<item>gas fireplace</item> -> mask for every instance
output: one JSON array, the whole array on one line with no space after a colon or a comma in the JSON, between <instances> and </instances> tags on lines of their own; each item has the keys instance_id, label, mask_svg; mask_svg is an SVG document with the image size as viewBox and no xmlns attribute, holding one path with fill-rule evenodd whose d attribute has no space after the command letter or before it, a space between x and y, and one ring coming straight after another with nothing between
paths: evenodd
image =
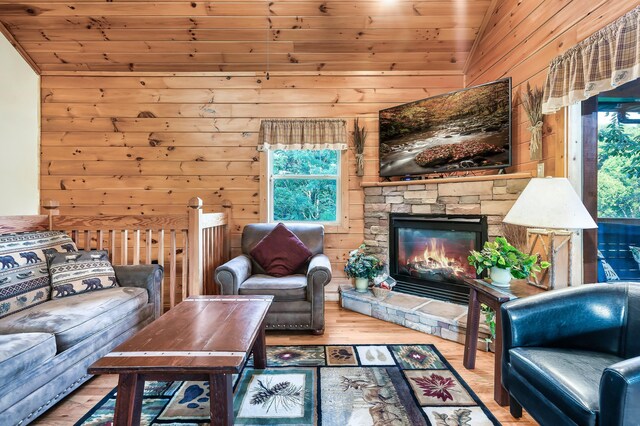
<instances>
[{"instance_id":1,"label":"gas fireplace","mask_svg":"<svg viewBox=\"0 0 640 426\"><path fill-rule=\"evenodd\" d=\"M464 283L464 278L476 278L475 269L468 264L467 258L470 250L479 249L487 239L487 226L486 217L469 215L430 215L390 214L389 246L389 263L390 275L397 280L396 291L458 303L467 303L469 290Z\"/></svg>"}]
</instances>

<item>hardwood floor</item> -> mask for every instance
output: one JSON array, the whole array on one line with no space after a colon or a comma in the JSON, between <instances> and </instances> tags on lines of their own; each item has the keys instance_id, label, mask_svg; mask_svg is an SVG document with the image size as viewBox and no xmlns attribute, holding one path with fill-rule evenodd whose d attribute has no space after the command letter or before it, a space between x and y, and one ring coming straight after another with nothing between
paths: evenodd
<instances>
[{"instance_id":1,"label":"hardwood floor","mask_svg":"<svg viewBox=\"0 0 640 426\"><path fill-rule=\"evenodd\" d=\"M304 333L267 333L267 344L272 345L280 344L285 345L299 344L382 343L386 344L405 343L427 343L434 344L494 414L503 425L535 425L536 423L525 413L519 421L510 416L508 407L500 407L493 400L493 354L478 352L475 370L466 370L463 366L463 346L456 343L346 310L341 309L336 302L328 302L326 308L326 333L322 336L315 336ZM105 375L92 379L38 419L34 424L52 426L61 426L72 425L117 385L117 376Z\"/></svg>"}]
</instances>

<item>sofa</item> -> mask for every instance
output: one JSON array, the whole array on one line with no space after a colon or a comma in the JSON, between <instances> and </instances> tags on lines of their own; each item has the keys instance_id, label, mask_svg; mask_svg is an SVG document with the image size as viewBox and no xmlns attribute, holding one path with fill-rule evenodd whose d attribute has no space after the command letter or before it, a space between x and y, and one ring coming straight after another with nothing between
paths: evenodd
<instances>
[{"instance_id":1,"label":"sofa","mask_svg":"<svg viewBox=\"0 0 640 426\"><path fill-rule=\"evenodd\" d=\"M90 365L161 315L160 292L164 269L157 265L137 265L133 266L113 266L119 286L46 301L0 318L0 425L24 425L31 422L91 377L86 371Z\"/></svg>"},{"instance_id":2,"label":"sofa","mask_svg":"<svg viewBox=\"0 0 640 426\"><path fill-rule=\"evenodd\" d=\"M502 380L511 397L510 406L512 415L520 418L523 407L540 425L610 425L623 426L640 425L640 313L640 283L595 284L559 290L508 302L501 306L503 338Z\"/></svg>"},{"instance_id":3,"label":"sofa","mask_svg":"<svg viewBox=\"0 0 640 426\"><path fill-rule=\"evenodd\" d=\"M247 224L243 229L241 244L242 253L216 269L215 278L220 295L273 295L274 299L266 318L265 328L283 330L310 330L315 334L323 334L325 325L324 316L324 288L332 279L329 257L323 254L324 244L324 226L316 224L287 224L287 228L305 245L312 254L311 258L294 274L282 277L267 276L264 270L249 254L256 245L273 230L276 224Z\"/></svg>"}]
</instances>

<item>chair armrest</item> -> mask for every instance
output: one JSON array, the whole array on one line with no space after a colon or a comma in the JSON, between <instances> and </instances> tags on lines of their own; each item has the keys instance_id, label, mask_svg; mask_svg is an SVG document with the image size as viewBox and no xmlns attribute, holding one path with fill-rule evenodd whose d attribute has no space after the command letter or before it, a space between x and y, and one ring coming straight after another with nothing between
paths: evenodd
<instances>
[{"instance_id":1,"label":"chair armrest","mask_svg":"<svg viewBox=\"0 0 640 426\"><path fill-rule=\"evenodd\" d=\"M623 286L594 284L553 291L505 303L501 308L501 320L503 335L503 363L509 363L509 350L515 347L535 346L540 347L564 347L585 349L614 354L618 354L625 320L626 300L626 288Z\"/></svg>"},{"instance_id":2,"label":"chair armrest","mask_svg":"<svg viewBox=\"0 0 640 426\"><path fill-rule=\"evenodd\" d=\"M635 357L617 363L605 369L600 382L600 424L604 426L620 426L634 424L640 419L640 357Z\"/></svg>"},{"instance_id":3,"label":"chair armrest","mask_svg":"<svg viewBox=\"0 0 640 426\"><path fill-rule=\"evenodd\" d=\"M163 277L163 268L159 265L151 264L153 265L122 265L113 267L115 272L118 284L123 287L133 287L144 288L148 291L149 303L154 304L154 319L159 318L162 313L161 298L161 292Z\"/></svg>"},{"instance_id":4,"label":"chair armrest","mask_svg":"<svg viewBox=\"0 0 640 426\"><path fill-rule=\"evenodd\" d=\"M328 257L323 254L317 254L311 258L306 275L307 277L307 300L310 301L324 299L324 287L332 280L332 274L331 265Z\"/></svg>"},{"instance_id":5,"label":"chair armrest","mask_svg":"<svg viewBox=\"0 0 640 426\"><path fill-rule=\"evenodd\" d=\"M252 266L251 259L246 255L241 255L234 258L217 268L215 274L215 280L219 287L220 294L225 295L233 295L238 294L238 290L241 284L251 276L252 272Z\"/></svg>"}]
</instances>

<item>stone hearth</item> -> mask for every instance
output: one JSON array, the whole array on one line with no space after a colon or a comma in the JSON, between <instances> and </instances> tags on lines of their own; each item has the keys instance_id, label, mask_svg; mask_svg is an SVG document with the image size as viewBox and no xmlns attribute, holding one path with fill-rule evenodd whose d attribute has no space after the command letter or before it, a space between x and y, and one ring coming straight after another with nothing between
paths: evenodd
<instances>
[{"instance_id":1,"label":"stone hearth","mask_svg":"<svg viewBox=\"0 0 640 426\"><path fill-rule=\"evenodd\" d=\"M390 291L383 297L376 297L370 290L366 293L358 293L352 286L344 285L339 288L340 304L343 308L419 331L463 344L465 340L467 317L467 306L456 304ZM486 340L491 333L481 317L479 332L479 342L478 346L482 351L487 349Z\"/></svg>"}]
</instances>

